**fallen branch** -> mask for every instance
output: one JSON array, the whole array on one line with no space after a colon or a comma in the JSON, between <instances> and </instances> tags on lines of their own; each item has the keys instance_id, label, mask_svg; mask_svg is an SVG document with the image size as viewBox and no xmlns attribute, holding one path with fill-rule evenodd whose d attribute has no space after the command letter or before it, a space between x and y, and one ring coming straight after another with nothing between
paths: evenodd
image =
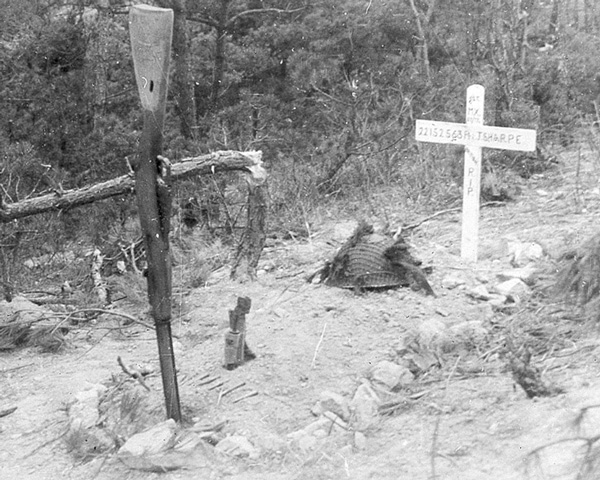
<instances>
[{"instance_id":1,"label":"fallen branch","mask_svg":"<svg viewBox=\"0 0 600 480\"><path fill-rule=\"evenodd\" d=\"M6 409L0 410L0 418L7 416L11 414L17 410L17 406L13 406Z\"/></svg>"},{"instance_id":2,"label":"fallen branch","mask_svg":"<svg viewBox=\"0 0 600 480\"><path fill-rule=\"evenodd\" d=\"M220 405L222 398L226 395L246 385L246 382L242 382L224 391L222 390L220 391L217 402L217 405Z\"/></svg>"},{"instance_id":3,"label":"fallen branch","mask_svg":"<svg viewBox=\"0 0 600 480\"><path fill-rule=\"evenodd\" d=\"M408 225L402 226L402 231L410 230L414 229L418 227L424 223L437 217L449 213L458 212L462 211L462 206L460 207L455 207L439 211L415 223ZM505 202L499 201L491 201L480 204L480 208L490 206L498 206L505 205Z\"/></svg>"},{"instance_id":4,"label":"fallen branch","mask_svg":"<svg viewBox=\"0 0 600 480\"><path fill-rule=\"evenodd\" d=\"M121 357L117 356L117 361L124 373L138 381L142 387L144 387L148 392L152 390L147 386L145 382L142 374L137 370L126 367Z\"/></svg>"},{"instance_id":5,"label":"fallen branch","mask_svg":"<svg viewBox=\"0 0 600 480\"><path fill-rule=\"evenodd\" d=\"M87 204L104 199L133 192L135 181L133 175L123 175L123 176L83 188L48 194L14 203L6 203L0 197L0 223L6 223L13 220L53 210L59 210ZM231 151L220 151L196 157L185 158L172 165L172 180L178 180L197 175L204 175L227 171L243 171L251 174L256 178L264 178L265 174L262 164L262 152L258 151L243 152Z\"/></svg>"},{"instance_id":6,"label":"fallen branch","mask_svg":"<svg viewBox=\"0 0 600 480\"><path fill-rule=\"evenodd\" d=\"M256 391L252 391L248 393L232 401L234 402L231 403L237 403L248 398L250 398L258 395L258 392Z\"/></svg>"}]
</instances>

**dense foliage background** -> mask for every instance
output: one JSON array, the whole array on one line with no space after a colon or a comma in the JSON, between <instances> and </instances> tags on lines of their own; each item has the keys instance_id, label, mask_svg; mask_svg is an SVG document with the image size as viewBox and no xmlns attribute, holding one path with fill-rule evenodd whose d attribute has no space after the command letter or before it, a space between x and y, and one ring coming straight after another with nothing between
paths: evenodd
<instances>
[{"instance_id":1,"label":"dense foliage background","mask_svg":"<svg viewBox=\"0 0 600 480\"><path fill-rule=\"evenodd\" d=\"M322 207L387 217L389 210L444 207L460 200L461 157L451 147L418 145L414 140L414 122L417 117L462 122L466 86L478 82L486 87L486 124L538 129L540 148L536 156L487 153L486 170L499 182L509 167L524 176L550 162L552 144L572 142L575 129L597 121L597 97L600 92L600 6L592 0L401 0L391 1L351 0L162 0L153 3L176 11L169 104L165 136L166 155L175 160L218 149L262 150L270 171L271 231L305 233ZM128 2L114 0L66 1L40 0L0 0L0 185L3 202L15 202L46 192L74 188L127 173L125 158L135 154L141 126L139 101L134 81L127 25ZM4 225L1 239L4 281L10 281L9 267L17 256L59 252L68 244L102 245L124 234L135 209L133 198L117 198L86 207L39 216ZM199 180L178 184L174 199L179 206L196 196L195 206L216 205L212 233L235 232L237 203L243 203L242 187L233 176Z\"/></svg>"}]
</instances>

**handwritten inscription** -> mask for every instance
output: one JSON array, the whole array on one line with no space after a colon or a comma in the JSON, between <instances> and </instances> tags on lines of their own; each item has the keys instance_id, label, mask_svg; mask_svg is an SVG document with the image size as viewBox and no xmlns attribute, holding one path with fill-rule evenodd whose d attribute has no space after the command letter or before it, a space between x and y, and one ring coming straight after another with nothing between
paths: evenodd
<instances>
[{"instance_id":1,"label":"handwritten inscription","mask_svg":"<svg viewBox=\"0 0 600 480\"><path fill-rule=\"evenodd\" d=\"M512 128L497 127L482 125L471 125L447 122L416 120L416 140L437 143L451 143L492 148L525 151L535 151L536 134L535 130Z\"/></svg>"},{"instance_id":2,"label":"handwritten inscription","mask_svg":"<svg viewBox=\"0 0 600 480\"><path fill-rule=\"evenodd\" d=\"M475 172L476 169L470 166L467 170L467 177L468 181L466 183L466 194L470 196L474 194L475 190L474 186Z\"/></svg>"},{"instance_id":3,"label":"handwritten inscription","mask_svg":"<svg viewBox=\"0 0 600 480\"><path fill-rule=\"evenodd\" d=\"M467 142L476 141L502 143L511 144L515 143L521 146L523 135L516 134L494 133L490 132L474 131L472 127L466 130L462 129L445 128L426 126L419 126L417 136L429 136L435 138L439 137L454 142L461 140Z\"/></svg>"}]
</instances>

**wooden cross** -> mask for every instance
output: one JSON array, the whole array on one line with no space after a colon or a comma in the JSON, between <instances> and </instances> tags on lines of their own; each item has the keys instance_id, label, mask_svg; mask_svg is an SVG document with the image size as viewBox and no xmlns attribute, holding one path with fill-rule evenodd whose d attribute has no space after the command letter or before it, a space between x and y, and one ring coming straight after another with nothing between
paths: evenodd
<instances>
[{"instance_id":1,"label":"wooden cross","mask_svg":"<svg viewBox=\"0 0 600 480\"><path fill-rule=\"evenodd\" d=\"M416 120L416 140L426 142L465 145L463 196L462 230L461 245L461 259L471 262L476 262L478 254L479 208L480 194L481 170L482 147L490 148L523 151L536 151L536 131L525 129L498 127L483 125L484 111L484 100L485 88L480 85L471 85L467 90L466 124L421 120Z\"/></svg>"}]
</instances>

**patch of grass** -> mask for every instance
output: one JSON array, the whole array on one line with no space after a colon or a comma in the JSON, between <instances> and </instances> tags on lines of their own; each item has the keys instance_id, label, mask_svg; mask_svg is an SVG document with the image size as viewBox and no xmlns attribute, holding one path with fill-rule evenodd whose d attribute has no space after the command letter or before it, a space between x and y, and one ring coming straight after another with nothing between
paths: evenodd
<instances>
[{"instance_id":1,"label":"patch of grass","mask_svg":"<svg viewBox=\"0 0 600 480\"><path fill-rule=\"evenodd\" d=\"M87 429L80 426L71 429L64 437L63 441L67 449L77 460L85 462L89 461L98 456L114 450L115 446L114 442L101 430L97 429Z\"/></svg>"},{"instance_id":2,"label":"patch of grass","mask_svg":"<svg viewBox=\"0 0 600 480\"><path fill-rule=\"evenodd\" d=\"M555 288L557 294L583 307L589 319L600 321L600 234L596 234L579 247L565 254L562 259L565 263L557 277Z\"/></svg>"}]
</instances>

